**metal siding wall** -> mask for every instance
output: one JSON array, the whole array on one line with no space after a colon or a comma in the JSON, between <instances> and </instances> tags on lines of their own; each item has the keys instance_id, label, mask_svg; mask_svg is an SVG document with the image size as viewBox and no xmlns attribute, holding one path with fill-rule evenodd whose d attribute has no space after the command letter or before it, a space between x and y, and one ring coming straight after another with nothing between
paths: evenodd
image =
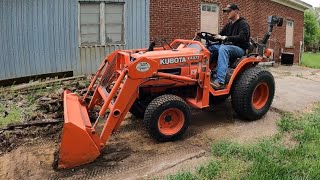
<instances>
[{"instance_id":1,"label":"metal siding wall","mask_svg":"<svg viewBox=\"0 0 320 180\"><path fill-rule=\"evenodd\" d=\"M35 75L66 71L72 71L77 62L77 53L78 49L77 42L77 1L54 0L0 0L0 42L2 42L0 48L0 80Z\"/></svg>"},{"instance_id":2,"label":"metal siding wall","mask_svg":"<svg viewBox=\"0 0 320 180\"><path fill-rule=\"evenodd\" d=\"M77 0L80 2L124 2L127 0ZM132 0L130 1L134 1L136 0Z\"/></svg>"},{"instance_id":3,"label":"metal siding wall","mask_svg":"<svg viewBox=\"0 0 320 180\"><path fill-rule=\"evenodd\" d=\"M117 49L129 49L147 47L149 43L149 8L150 0L113 0L104 2L125 2L125 45L113 45L102 47L95 47L79 48L78 41L78 0L4 0L0 0L0 42L6 42L1 44L0 49L0 80L43 74L67 71L72 71L76 74L94 73L100 65L104 57ZM86 1L96 1L101 2L98 0L83 0Z\"/></svg>"},{"instance_id":4,"label":"metal siding wall","mask_svg":"<svg viewBox=\"0 0 320 180\"><path fill-rule=\"evenodd\" d=\"M1 44L0 47L0 78L5 77L5 71L6 67L5 66L5 61L4 63L3 59L6 59L6 54L8 53L3 53L7 51L6 46L5 47L4 43L0 43ZM5 26L6 21L5 23L6 18L4 18L6 13L6 9L4 9L0 11L0 23L1 27L3 27L4 24ZM4 28L0 28L0 41L2 42L6 42L6 29ZM0 7L4 7L5 5L5 1L0 1Z\"/></svg>"},{"instance_id":5,"label":"metal siding wall","mask_svg":"<svg viewBox=\"0 0 320 180\"><path fill-rule=\"evenodd\" d=\"M113 51L119 49L127 49L140 48L147 47L149 43L149 0L115 0L107 1L109 0L104 0L104 2L125 2L125 10L124 14L125 18L125 39L126 45L109 45L102 47L93 47L95 46L87 47L80 47L80 56L79 63L80 67L76 69L75 74L84 74L95 73L99 67L105 56L109 54ZM94 2L101 2L101 0L79 0L80 3L82 1L87 2L91 1Z\"/></svg>"},{"instance_id":6,"label":"metal siding wall","mask_svg":"<svg viewBox=\"0 0 320 180\"><path fill-rule=\"evenodd\" d=\"M125 28L126 38L127 36L126 43L126 48L130 49L135 48L140 48L147 47L149 44L149 26L150 22L149 13L149 8L150 0L126 0L126 16L125 21L126 23Z\"/></svg>"},{"instance_id":7,"label":"metal siding wall","mask_svg":"<svg viewBox=\"0 0 320 180\"><path fill-rule=\"evenodd\" d=\"M127 5L126 28L126 35L127 39L126 44L126 48L130 49L135 48L140 48L148 46L149 42L149 4L150 4L149 0L139 0L131 1L133 0L128 0L126 1Z\"/></svg>"}]
</instances>

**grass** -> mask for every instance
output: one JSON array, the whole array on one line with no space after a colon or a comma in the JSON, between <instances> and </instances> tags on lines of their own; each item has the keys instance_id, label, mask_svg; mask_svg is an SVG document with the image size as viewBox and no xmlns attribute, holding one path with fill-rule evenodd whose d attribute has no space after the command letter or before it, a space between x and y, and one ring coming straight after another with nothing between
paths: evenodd
<instances>
[{"instance_id":1,"label":"grass","mask_svg":"<svg viewBox=\"0 0 320 180\"><path fill-rule=\"evenodd\" d=\"M166 179L174 180L183 179L267 179L319 179L320 175L320 104L318 104L312 113L299 115L284 114L282 118L278 123L279 133L274 137L262 140L257 143L244 145L228 141L221 141L212 145L212 159L208 164L198 168L195 173L185 172L170 176ZM294 145L289 146L286 141L290 141Z\"/></svg>"},{"instance_id":2,"label":"grass","mask_svg":"<svg viewBox=\"0 0 320 180\"><path fill-rule=\"evenodd\" d=\"M48 89L44 86L40 86L36 89L30 90L25 93L17 92L13 91L9 91L0 95L0 128L6 127L8 125L30 120L33 116L37 114L37 105L36 100L43 96L45 96L44 97L49 95L59 88L60 88L60 84L54 84L49 88L51 89Z\"/></svg>"},{"instance_id":3,"label":"grass","mask_svg":"<svg viewBox=\"0 0 320 180\"><path fill-rule=\"evenodd\" d=\"M308 67L315 68L320 68L320 53L313 53L307 52L302 54L301 64Z\"/></svg>"},{"instance_id":4,"label":"grass","mask_svg":"<svg viewBox=\"0 0 320 180\"><path fill-rule=\"evenodd\" d=\"M0 93L0 128L6 127L9 124L13 124L21 122L36 120L41 120L46 113L39 107L38 99L42 97L52 97L52 95L58 97L62 94L58 94L58 90L62 88L75 88L80 86L87 87L90 82L86 79L80 78L64 82L60 81L48 84L37 84L39 85L29 87L29 89L20 91L14 89L17 87L12 86L2 93ZM5 90L5 88L0 88L0 90Z\"/></svg>"},{"instance_id":5,"label":"grass","mask_svg":"<svg viewBox=\"0 0 320 180\"><path fill-rule=\"evenodd\" d=\"M21 115L21 110L16 107L9 107L11 108L6 107L2 104L0 104L0 128L5 126L11 123L15 123L20 121Z\"/></svg>"}]
</instances>

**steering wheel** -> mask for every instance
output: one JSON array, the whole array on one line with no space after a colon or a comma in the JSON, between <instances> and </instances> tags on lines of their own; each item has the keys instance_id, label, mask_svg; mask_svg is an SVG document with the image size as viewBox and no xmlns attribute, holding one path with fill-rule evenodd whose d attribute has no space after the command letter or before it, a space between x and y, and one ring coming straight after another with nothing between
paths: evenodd
<instances>
[{"instance_id":1,"label":"steering wheel","mask_svg":"<svg viewBox=\"0 0 320 180\"><path fill-rule=\"evenodd\" d=\"M221 43L221 40L215 40L215 38L213 38L217 35L215 34L214 34L207 32L201 32L197 34L198 38L199 36L200 38L205 40L207 45L209 45L217 42Z\"/></svg>"}]
</instances>

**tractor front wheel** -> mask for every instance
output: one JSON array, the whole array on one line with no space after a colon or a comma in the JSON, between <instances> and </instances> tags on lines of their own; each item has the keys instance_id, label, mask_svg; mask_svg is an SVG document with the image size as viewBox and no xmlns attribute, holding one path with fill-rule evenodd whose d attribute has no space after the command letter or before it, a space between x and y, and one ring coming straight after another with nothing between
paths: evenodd
<instances>
[{"instance_id":1,"label":"tractor front wheel","mask_svg":"<svg viewBox=\"0 0 320 180\"><path fill-rule=\"evenodd\" d=\"M149 134L155 139L162 142L178 140L184 133L187 129L189 125L190 119L190 110L188 106L184 100L177 96L173 95L167 95L163 95L158 97L151 101L146 110L144 116L144 121L146 125L146 128Z\"/></svg>"},{"instance_id":2,"label":"tractor front wheel","mask_svg":"<svg viewBox=\"0 0 320 180\"><path fill-rule=\"evenodd\" d=\"M236 81L233 87L231 94L231 99L233 108L238 115L242 118L248 120L255 120L259 119L266 114L270 107L274 97L275 89L275 84L274 79L271 73L263 69L257 67L253 67L243 72L240 76Z\"/></svg>"}]
</instances>

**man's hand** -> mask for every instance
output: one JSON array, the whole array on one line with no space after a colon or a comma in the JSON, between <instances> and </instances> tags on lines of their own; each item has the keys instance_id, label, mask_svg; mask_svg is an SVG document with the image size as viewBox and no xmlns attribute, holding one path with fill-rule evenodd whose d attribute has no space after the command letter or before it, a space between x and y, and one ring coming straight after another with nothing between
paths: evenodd
<instances>
[{"instance_id":1,"label":"man's hand","mask_svg":"<svg viewBox=\"0 0 320 180\"><path fill-rule=\"evenodd\" d=\"M228 37L226 36L222 36L218 34L219 35L214 36L215 39L220 40L224 40Z\"/></svg>"}]
</instances>

